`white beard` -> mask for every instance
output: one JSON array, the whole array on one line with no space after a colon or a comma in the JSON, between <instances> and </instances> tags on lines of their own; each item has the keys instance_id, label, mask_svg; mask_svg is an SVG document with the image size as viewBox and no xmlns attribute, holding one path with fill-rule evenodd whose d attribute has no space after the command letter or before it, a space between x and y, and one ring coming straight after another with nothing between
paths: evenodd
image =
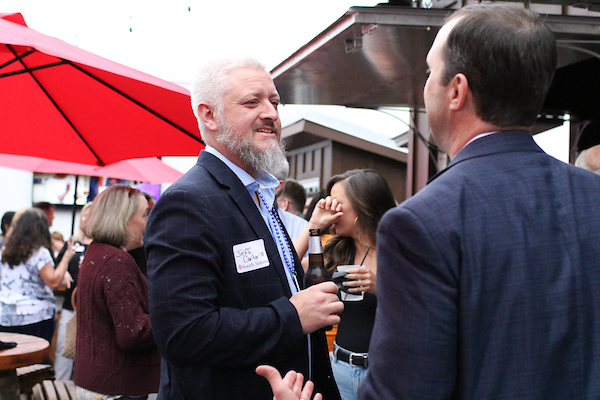
<instances>
[{"instance_id":1,"label":"white beard","mask_svg":"<svg viewBox=\"0 0 600 400\"><path fill-rule=\"evenodd\" d=\"M253 144L253 136L243 135L233 131L230 124L224 118L218 130L219 133L215 135L215 141L221 145L227 148L241 159L244 164L258 172L266 172L272 174L278 173L286 168L288 162L286 157L285 144L282 140L278 142L274 139L267 142L271 145L265 149L258 149Z\"/></svg>"}]
</instances>

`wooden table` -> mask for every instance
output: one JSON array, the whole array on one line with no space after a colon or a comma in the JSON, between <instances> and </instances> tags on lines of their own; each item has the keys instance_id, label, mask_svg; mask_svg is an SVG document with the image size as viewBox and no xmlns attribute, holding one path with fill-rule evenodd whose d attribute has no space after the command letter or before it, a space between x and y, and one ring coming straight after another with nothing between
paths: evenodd
<instances>
[{"instance_id":1,"label":"wooden table","mask_svg":"<svg viewBox=\"0 0 600 400\"><path fill-rule=\"evenodd\" d=\"M4 342L16 342L17 346L13 348L5 350L0 350L0 399L5 400L19 400L20 393L16 370L16 368L38 363L43 361L48 358L50 343L44 339L35 336L13 333L6 333L0 332L0 340Z\"/></svg>"}]
</instances>

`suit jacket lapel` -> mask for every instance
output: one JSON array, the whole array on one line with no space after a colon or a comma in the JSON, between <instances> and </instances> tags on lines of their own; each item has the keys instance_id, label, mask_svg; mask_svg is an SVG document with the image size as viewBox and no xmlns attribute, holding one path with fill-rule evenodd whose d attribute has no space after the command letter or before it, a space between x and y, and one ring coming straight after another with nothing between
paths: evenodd
<instances>
[{"instance_id":1,"label":"suit jacket lapel","mask_svg":"<svg viewBox=\"0 0 600 400\"><path fill-rule=\"evenodd\" d=\"M201 164L220 184L229 188L229 195L236 203L258 237L264 240L266 250L282 285L288 296L291 296L291 291L289 287L286 274L277 247L267 226L254 201L246 188L232 170L220 160L216 157L209 153L202 151L198 159L198 164ZM297 261L297 257L294 250L294 256Z\"/></svg>"}]
</instances>

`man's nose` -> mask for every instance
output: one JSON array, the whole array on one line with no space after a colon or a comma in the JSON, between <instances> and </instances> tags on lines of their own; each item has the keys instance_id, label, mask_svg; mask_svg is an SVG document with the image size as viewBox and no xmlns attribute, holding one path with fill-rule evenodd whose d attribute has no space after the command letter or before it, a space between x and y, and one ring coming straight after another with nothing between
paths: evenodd
<instances>
[{"instance_id":1,"label":"man's nose","mask_svg":"<svg viewBox=\"0 0 600 400\"><path fill-rule=\"evenodd\" d=\"M261 117L262 119L277 120L279 117L278 111L275 105L268 101L262 109Z\"/></svg>"}]
</instances>

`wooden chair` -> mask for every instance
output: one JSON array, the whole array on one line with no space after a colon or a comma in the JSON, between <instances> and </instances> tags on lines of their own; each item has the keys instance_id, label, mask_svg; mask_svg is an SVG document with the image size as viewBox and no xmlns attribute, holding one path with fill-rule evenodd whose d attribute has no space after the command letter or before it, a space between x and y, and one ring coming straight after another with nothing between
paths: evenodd
<instances>
[{"instance_id":1,"label":"wooden chair","mask_svg":"<svg viewBox=\"0 0 600 400\"><path fill-rule=\"evenodd\" d=\"M71 381L44 380L41 384L36 384L33 388L32 400L77 400L76 389L75 384Z\"/></svg>"},{"instance_id":2,"label":"wooden chair","mask_svg":"<svg viewBox=\"0 0 600 400\"><path fill-rule=\"evenodd\" d=\"M21 367L16 369L20 389L20 393L25 394L31 394L33 388L36 384L41 383L45 380L54 379L55 374L52 366L48 364L34 364L29 366Z\"/></svg>"}]
</instances>

